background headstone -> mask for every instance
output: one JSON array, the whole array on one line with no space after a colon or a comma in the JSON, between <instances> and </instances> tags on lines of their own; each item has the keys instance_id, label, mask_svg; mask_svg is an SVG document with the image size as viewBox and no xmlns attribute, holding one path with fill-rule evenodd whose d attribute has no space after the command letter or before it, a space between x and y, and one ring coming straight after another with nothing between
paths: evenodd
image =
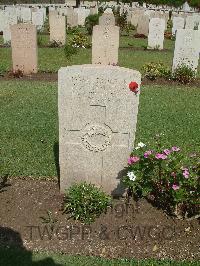
<instances>
[{"instance_id":1,"label":"background headstone","mask_svg":"<svg viewBox=\"0 0 200 266\"><path fill-rule=\"evenodd\" d=\"M173 17L173 21L172 34L175 35L177 30L179 29L183 29L185 25L185 19L181 17Z\"/></svg>"},{"instance_id":2,"label":"background headstone","mask_svg":"<svg viewBox=\"0 0 200 266\"><path fill-rule=\"evenodd\" d=\"M149 28L149 16L145 15L141 16L140 16L138 20L137 33L138 34L142 34L146 36L148 36Z\"/></svg>"},{"instance_id":3,"label":"background headstone","mask_svg":"<svg viewBox=\"0 0 200 266\"><path fill-rule=\"evenodd\" d=\"M196 71L198 66L200 47L200 31L194 30L183 29L179 29L176 34L176 38L174 54L173 63L173 70L174 70L179 66L183 64L188 66L192 69Z\"/></svg>"},{"instance_id":4,"label":"background headstone","mask_svg":"<svg viewBox=\"0 0 200 266\"><path fill-rule=\"evenodd\" d=\"M92 46L92 64L100 64L107 65L112 64L116 65L118 63L118 59L119 39L119 27L117 26L101 26L97 25L93 27Z\"/></svg>"},{"instance_id":5,"label":"background headstone","mask_svg":"<svg viewBox=\"0 0 200 266\"><path fill-rule=\"evenodd\" d=\"M164 37L165 25L165 20L163 19L157 18L153 18L150 20L149 27L148 44L148 48L151 49L157 49L162 50L163 48Z\"/></svg>"},{"instance_id":6,"label":"background headstone","mask_svg":"<svg viewBox=\"0 0 200 266\"><path fill-rule=\"evenodd\" d=\"M59 15L57 15L53 14L50 21L50 42L57 41L55 42L62 44L63 46L66 42L66 20L65 16Z\"/></svg>"},{"instance_id":7,"label":"background headstone","mask_svg":"<svg viewBox=\"0 0 200 266\"><path fill-rule=\"evenodd\" d=\"M37 31L35 26L30 24L18 24L16 25L12 25L11 28L11 38L12 56L13 68L13 72L15 72L19 70L23 72L24 74L37 73L38 60L37 41Z\"/></svg>"},{"instance_id":8,"label":"background headstone","mask_svg":"<svg viewBox=\"0 0 200 266\"><path fill-rule=\"evenodd\" d=\"M104 13L103 15L99 17L99 25L102 26L115 26L115 18L113 13Z\"/></svg>"}]
</instances>

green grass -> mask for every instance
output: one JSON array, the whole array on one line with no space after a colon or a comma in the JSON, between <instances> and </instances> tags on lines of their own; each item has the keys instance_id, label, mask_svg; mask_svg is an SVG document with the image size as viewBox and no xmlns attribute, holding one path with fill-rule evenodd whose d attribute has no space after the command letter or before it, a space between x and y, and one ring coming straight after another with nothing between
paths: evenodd
<instances>
[{"instance_id":1,"label":"green grass","mask_svg":"<svg viewBox=\"0 0 200 266\"><path fill-rule=\"evenodd\" d=\"M50 253L32 253L29 251L23 251L12 249L0 249L0 265L11 266L57 266L61 265L76 266L91 266L89 265L98 266L156 266L197 266L200 264L197 262L181 262L165 260L152 260L154 259L136 261L138 260L116 259L110 260L101 258L93 257L77 256L73 256Z\"/></svg>"},{"instance_id":2,"label":"green grass","mask_svg":"<svg viewBox=\"0 0 200 266\"><path fill-rule=\"evenodd\" d=\"M55 145L58 141L57 97L57 83L19 81L0 81L0 136L1 174L3 175L7 174L10 176L57 176L54 152ZM156 133L165 133L165 139L164 144L181 146L186 151L199 149L199 134L200 114L199 110L200 94L199 88L181 87L172 87L153 85L151 86L143 86L140 98L140 105L137 128L136 141L148 142Z\"/></svg>"},{"instance_id":3,"label":"green grass","mask_svg":"<svg viewBox=\"0 0 200 266\"><path fill-rule=\"evenodd\" d=\"M131 47L140 48L140 50L128 49L119 49L119 65L122 66L141 71L144 64L151 62L162 62L167 67L171 69L173 57L174 49L174 41L170 40L165 40L164 47L168 50L162 51L152 51L144 50L144 47L147 46L147 39L137 39L130 36L120 36L120 47ZM46 72L56 72L63 66L81 64L90 64L92 59L91 54L91 49L82 49L80 48L77 54L72 56L72 57L69 61L65 56L63 48L43 48L39 47L38 51L39 71ZM2 68L7 70L12 68L11 55L11 48L0 48L0 56L1 60L0 67L0 73ZM42 45L48 44L49 40L49 35L40 35ZM200 65L198 71L198 77L200 77ZM68 35L68 39L72 37L72 35ZM2 38L0 35L0 39Z\"/></svg>"}]
</instances>

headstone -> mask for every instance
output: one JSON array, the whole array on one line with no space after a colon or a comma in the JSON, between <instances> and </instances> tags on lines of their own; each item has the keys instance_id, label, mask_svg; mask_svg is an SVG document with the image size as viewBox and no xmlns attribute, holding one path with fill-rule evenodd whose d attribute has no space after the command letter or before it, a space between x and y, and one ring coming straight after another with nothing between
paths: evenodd
<instances>
[{"instance_id":1,"label":"headstone","mask_svg":"<svg viewBox=\"0 0 200 266\"><path fill-rule=\"evenodd\" d=\"M179 66L183 65L182 64L186 65L195 71L197 71L198 64L199 58L200 46L199 48L200 38L200 32L196 30L180 29L178 29L176 34L176 38L174 54L173 63L173 71Z\"/></svg>"},{"instance_id":2,"label":"headstone","mask_svg":"<svg viewBox=\"0 0 200 266\"><path fill-rule=\"evenodd\" d=\"M90 10L90 15L93 15L98 14L98 7L96 5L95 7L91 7Z\"/></svg>"},{"instance_id":3,"label":"headstone","mask_svg":"<svg viewBox=\"0 0 200 266\"><path fill-rule=\"evenodd\" d=\"M195 18L192 16L187 16L186 18L185 29L192 29L192 31L195 27Z\"/></svg>"},{"instance_id":4,"label":"headstone","mask_svg":"<svg viewBox=\"0 0 200 266\"><path fill-rule=\"evenodd\" d=\"M185 19L181 17L173 17L173 21L172 34L175 35L177 30L179 29L183 29L185 25Z\"/></svg>"},{"instance_id":5,"label":"headstone","mask_svg":"<svg viewBox=\"0 0 200 266\"><path fill-rule=\"evenodd\" d=\"M106 14L113 14L112 8L108 8L103 12Z\"/></svg>"},{"instance_id":6,"label":"headstone","mask_svg":"<svg viewBox=\"0 0 200 266\"><path fill-rule=\"evenodd\" d=\"M32 13L30 8L22 7L21 10L21 21L25 23L28 23L32 21Z\"/></svg>"},{"instance_id":7,"label":"headstone","mask_svg":"<svg viewBox=\"0 0 200 266\"><path fill-rule=\"evenodd\" d=\"M144 16L140 16L138 20L137 33L137 34L141 34L147 36L148 36L149 28L149 17L146 15L142 15Z\"/></svg>"},{"instance_id":8,"label":"headstone","mask_svg":"<svg viewBox=\"0 0 200 266\"><path fill-rule=\"evenodd\" d=\"M112 64L116 65L118 63L118 59L119 39L119 27L117 26L101 26L97 25L93 27L92 46L92 64L100 64L107 65Z\"/></svg>"},{"instance_id":9,"label":"headstone","mask_svg":"<svg viewBox=\"0 0 200 266\"><path fill-rule=\"evenodd\" d=\"M78 13L73 10L73 8L68 8L67 13L67 25L70 27L77 27L78 25Z\"/></svg>"},{"instance_id":10,"label":"headstone","mask_svg":"<svg viewBox=\"0 0 200 266\"><path fill-rule=\"evenodd\" d=\"M140 15L139 14L135 14L135 13L131 15L131 21L130 19L131 26L132 24L135 28L136 27L138 26L138 22Z\"/></svg>"},{"instance_id":11,"label":"headstone","mask_svg":"<svg viewBox=\"0 0 200 266\"><path fill-rule=\"evenodd\" d=\"M3 31L3 37L4 43L9 43L11 40L11 35L10 26L16 24L17 24L18 20L17 19L17 14L10 14L9 12L5 12L4 14Z\"/></svg>"},{"instance_id":12,"label":"headstone","mask_svg":"<svg viewBox=\"0 0 200 266\"><path fill-rule=\"evenodd\" d=\"M163 19L157 18L153 18L150 20L149 27L148 44L148 48L151 49L157 49L162 50L163 48L164 37L165 25L165 20Z\"/></svg>"},{"instance_id":13,"label":"headstone","mask_svg":"<svg viewBox=\"0 0 200 266\"><path fill-rule=\"evenodd\" d=\"M60 188L62 192L73 184L79 182L84 181L89 182L103 188L107 193L120 195L123 191L120 185L120 179L123 175L122 171L127 164L127 159L133 148L136 128L139 99L139 97L129 90L129 83L134 80L140 86L141 80L141 74L137 71L132 70L115 66L105 66L83 65L81 66L73 66L60 69L58 73L58 99L59 121L59 152L60 174Z\"/></svg>"},{"instance_id":14,"label":"headstone","mask_svg":"<svg viewBox=\"0 0 200 266\"><path fill-rule=\"evenodd\" d=\"M183 4L183 8L184 12L189 12L191 9L187 1Z\"/></svg>"},{"instance_id":15,"label":"headstone","mask_svg":"<svg viewBox=\"0 0 200 266\"><path fill-rule=\"evenodd\" d=\"M115 18L113 13L104 13L103 15L99 17L99 25L102 26L115 26Z\"/></svg>"},{"instance_id":16,"label":"headstone","mask_svg":"<svg viewBox=\"0 0 200 266\"><path fill-rule=\"evenodd\" d=\"M15 72L19 70L23 72L24 74L37 73L37 64L38 66L37 59L38 58L37 51L37 31L35 26L30 24L19 24L15 25L11 25L11 38L12 56L13 68L13 72Z\"/></svg>"},{"instance_id":17,"label":"headstone","mask_svg":"<svg viewBox=\"0 0 200 266\"><path fill-rule=\"evenodd\" d=\"M86 9L82 7L78 8L75 8L74 11L75 12L78 14L78 25L83 26L85 25L85 20L87 16Z\"/></svg>"},{"instance_id":18,"label":"headstone","mask_svg":"<svg viewBox=\"0 0 200 266\"><path fill-rule=\"evenodd\" d=\"M65 16L57 15L52 15L50 21L49 20L50 30L50 42L52 42L54 41L63 45L66 43L66 20Z\"/></svg>"},{"instance_id":19,"label":"headstone","mask_svg":"<svg viewBox=\"0 0 200 266\"><path fill-rule=\"evenodd\" d=\"M35 25L38 30L41 30L43 26L44 22L44 13L42 9L37 10L36 12L32 12L32 21L33 25Z\"/></svg>"}]
</instances>

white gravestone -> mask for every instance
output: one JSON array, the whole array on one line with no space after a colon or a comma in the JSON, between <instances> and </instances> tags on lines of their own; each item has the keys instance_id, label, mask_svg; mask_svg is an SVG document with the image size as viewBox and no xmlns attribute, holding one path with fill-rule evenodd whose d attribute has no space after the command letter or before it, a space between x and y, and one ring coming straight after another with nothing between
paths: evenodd
<instances>
[{"instance_id":1,"label":"white gravestone","mask_svg":"<svg viewBox=\"0 0 200 266\"><path fill-rule=\"evenodd\" d=\"M32 21L33 25L35 25L38 30L41 30L43 26L44 22L44 13L42 9L37 10L36 12L32 12Z\"/></svg>"},{"instance_id":2,"label":"white gravestone","mask_svg":"<svg viewBox=\"0 0 200 266\"><path fill-rule=\"evenodd\" d=\"M119 27L117 26L101 26L97 25L93 27L92 46L92 64L102 64L107 65L111 64L115 65L118 63L118 59L119 39Z\"/></svg>"},{"instance_id":3,"label":"white gravestone","mask_svg":"<svg viewBox=\"0 0 200 266\"><path fill-rule=\"evenodd\" d=\"M99 25L102 26L115 26L115 18L113 13L104 13L103 15L99 17Z\"/></svg>"},{"instance_id":4,"label":"white gravestone","mask_svg":"<svg viewBox=\"0 0 200 266\"><path fill-rule=\"evenodd\" d=\"M54 14L50 16L52 17L51 18L49 22L50 26L50 42L52 42L54 41L63 45L66 43L66 17L64 16Z\"/></svg>"},{"instance_id":5,"label":"white gravestone","mask_svg":"<svg viewBox=\"0 0 200 266\"><path fill-rule=\"evenodd\" d=\"M140 16L138 20L137 33L137 34L141 34L147 36L148 36L149 28L149 16L145 15L141 16Z\"/></svg>"},{"instance_id":6,"label":"white gravestone","mask_svg":"<svg viewBox=\"0 0 200 266\"><path fill-rule=\"evenodd\" d=\"M195 18L192 16L187 16L186 18L185 29L192 29L192 31L195 27Z\"/></svg>"},{"instance_id":7,"label":"white gravestone","mask_svg":"<svg viewBox=\"0 0 200 266\"><path fill-rule=\"evenodd\" d=\"M183 64L188 66L194 70L195 71L197 71L199 56L200 48L199 50L200 36L200 31L195 30L181 29L182 30L177 30L174 54L173 63L173 71L179 66Z\"/></svg>"},{"instance_id":8,"label":"white gravestone","mask_svg":"<svg viewBox=\"0 0 200 266\"><path fill-rule=\"evenodd\" d=\"M132 81L138 82L139 87L141 82L141 75L138 71L114 66L105 66L83 65L81 66L73 66L60 69L58 73L58 101L59 123L59 153L60 175L60 187L62 192L73 184L82 181L90 182L104 189L107 193L114 194L121 194L120 177L123 175L122 171L127 164L127 159L133 148L136 128L139 100L139 96L130 91L129 84Z\"/></svg>"},{"instance_id":9,"label":"white gravestone","mask_svg":"<svg viewBox=\"0 0 200 266\"><path fill-rule=\"evenodd\" d=\"M179 29L183 29L185 25L185 19L181 17L173 17L173 21L172 34L175 35L177 30Z\"/></svg>"},{"instance_id":10,"label":"white gravestone","mask_svg":"<svg viewBox=\"0 0 200 266\"><path fill-rule=\"evenodd\" d=\"M163 19L157 18L153 18L150 20L149 27L148 44L148 48L151 49L157 49L162 50L163 48L164 37L165 25L165 20Z\"/></svg>"}]
</instances>

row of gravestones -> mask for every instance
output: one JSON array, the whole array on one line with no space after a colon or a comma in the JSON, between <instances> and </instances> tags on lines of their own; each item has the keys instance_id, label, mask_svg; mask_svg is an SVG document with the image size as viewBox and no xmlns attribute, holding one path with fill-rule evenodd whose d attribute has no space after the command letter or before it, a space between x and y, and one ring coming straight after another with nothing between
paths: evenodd
<instances>
[{"instance_id":1,"label":"row of gravestones","mask_svg":"<svg viewBox=\"0 0 200 266\"><path fill-rule=\"evenodd\" d=\"M26 23L32 22L32 24L36 26L37 30L41 30L44 24L46 17L46 9L36 7L32 8L22 7L24 6L17 7L13 7L7 6L4 11L0 11L0 31L3 31L4 44L11 40L10 25L16 24L18 21ZM49 6L50 29L52 29L50 36L50 40L57 40L58 37L63 30L65 17L62 17L63 15L67 17L67 22L68 26L73 27L80 25L84 26L85 21L86 17L90 14L97 14L98 10L97 6L86 9L85 7L75 8L58 8L56 11L54 8L50 9ZM167 23L169 19L169 12L148 10L143 8L131 8L125 5L122 7L122 11L127 11L127 22L133 25L137 28L137 33L147 36L152 33L153 33L149 27L153 24L153 29L155 24L160 22L161 24L159 31L163 31L163 21L164 19L164 30L168 29L167 28ZM173 18L173 24L172 33L175 34L176 30L185 28L190 29L198 28L200 21L200 15L196 13L193 14L185 13L179 15L174 13ZM159 42L155 46L162 50L162 41L160 37L157 41L152 40L157 36L156 32L150 40L149 47L155 48L154 43ZM153 18L158 18L162 20L154 20L151 22L149 21ZM64 45L63 38L66 36L63 33L63 37L60 42ZM112 13L112 9L108 8L106 11ZM56 28L56 26L56 20L58 24ZM60 24L60 30L58 29Z\"/></svg>"},{"instance_id":2,"label":"row of gravestones","mask_svg":"<svg viewBox=\"0 0 200 266\"><path fill-rule=\"evenodd\" d=\"M92 46L92 64L117 65L118 61L119 37L119 27L115 25L115 19L113 13L104 13L99 20L99 25L93 27ZM37 72L37 31L35 25L23 24L11 25L11 43L12 49L13 71L21 70L24 74L35 73ZM175 48L174 54L173 67L174 70L179 64L185 64L195 70L197 69L200 49L200 31L185 29L177 29ZM158 18L154 18L150 20L150 27L148 41L150 48L158 46L162 47L164 38L164 22ZM50 16L50 23L52 29L50 35L51 40L57 40L55 41L65 42L66 38L65 21L64 17L55 16L55 20Z\"/></svg>"},{"instance_id":3,"label":"row of gravestones","mask_svg":"<svg viewBox=\"0 0 200 266\"><path fill-rule=\"evenodd\" d=\"M41 30L44 25L44 24L46 17L46 9L44 8L33 8L22 7L18 8L7 8L4 10L0 10L0 29L3 33L4 44L10 42L11 38L10 29L10 25L13 25L18 23L19 22L27 23L31 23L37 27L37 30ZM50 9L49 14L56 14L58 19L63 20L65 19L65 17L61 18L62 15L67 16L67 20L68 24L70 27L74 27L80 25L80 26L84 26L85 20L88 15L98 13L98 9L95 7L93 7L89 9L83 8L68 8L55 10L51 10Z\"/></svg>"},{"instance_id":4,"label":"row of gravestones","mask_svg":"<svg viewBox=\"0 0 200 266\"><path fill-rule=\"evenodd\" d=\"M128 18L128 22L132 25L136 27L137 31L138 34L142 34L146 36L148 36L149 30L149 23L152 18L158 18L163 20L164 22L164 30L167 30L167 25L169 18L169 12L155 11L149 10L145 11L141 9L136 9L133 11L129 12ZM172 21L173 23L172 34L174 35L177 29L185 29L183 28L190 29L198 29L200 22L200 15L199 13L195 13L193 14L175 15L175 13L172 17Z\"/></svg>"}]
</instances>

